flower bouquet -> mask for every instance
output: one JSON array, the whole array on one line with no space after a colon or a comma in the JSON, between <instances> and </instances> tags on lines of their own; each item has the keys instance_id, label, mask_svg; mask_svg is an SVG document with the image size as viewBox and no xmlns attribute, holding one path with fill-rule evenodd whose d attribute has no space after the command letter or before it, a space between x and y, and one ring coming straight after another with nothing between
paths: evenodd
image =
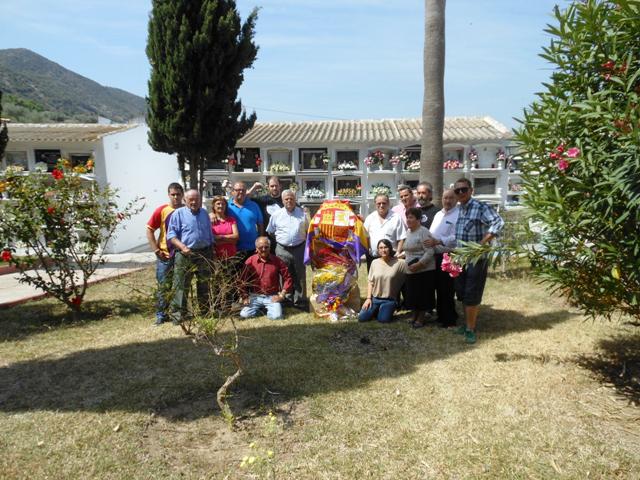
<instances>
[{"instance_id":1,"label":"flower bouquet","mask_svg":"<svg viewBox=\"0 0 640 480\"><path fill-rule=\"evenodd\" d=\"M384 160L385 156L383 152L379 150L378 150L368 155L364 160L365 165L369 167L373 165L382 165Z\"/></svg>"},{"instance_id":2,"label":"flower bouquet","mask_svg":"<svg viewBox=\"0 0 640 480\"><path fill-rule=\"evenodd\" d=\"M351 161L344 161L346 162L341 162L337 164L336 168L339 170L343 171L352 170L357 170L357 166Z\"/></svg>"},{"instance_id":3,"label":"flower bouquet","mask_svg":"<svg viewBox=\"0 0 640 480\"><path fill-rule=\"evenodd\" d=\"M462 267L455 262L455 260L450 257L448 253L444 253L442 262L441 266L441 270L445 272L449 273L450 277L455 278L460 275L462 271Z\"/></svg>"},{"instance_id":4,"label":"flower bouquet","mask_svg":"<svg viewBox=\"0 0 640 480\"><path fill-rule=\"evenodd\" d=\"M330 157L327 153L323 153L321 158L322 162L326 169L326 167L330 162L331 158Z\"/></svg>"},{"instance_id":5,"label":"flower bouquet","mask_svg":"<svg viewBox=\"0 0 640 480\"><path fill-rule=\"evenodd\" d=\"M322 190L318 188L310 188L305 191L304 196L309 199L321 199L325 197L325 192Z\"/></svg>"},{"instance_id":6,"label":"flower bouquet","mask_svg":"<svg viewBox=\"0 0 640 480\"><path fill-rule=\"evenodd\" d=\"M462 168L463 165L458 161L456 160L449 160L445 162L444 161L443 168L449 170L450 170Z\"/></svg>"},{"instance_id":7,"label":"flower bouquet","mask_svg":"<svg viewBox=\"0 0 640 480\"><path fill-rule=\"evenodd\" d=\"M281 162L276 162L270 166L270 172L273 173L283 173L290 172L292 168L288 165Z\"/></svg>"},{"instance_id":8,"label":"flower bouquet","mask_svg":"<svg viewBox=\"0 0 640 480\"><path fill-rule=\"evenodd\" d=\"M391 165L395 167L396 166L401 163L405 164L404 163L409 160L409 156L407 154L405 150L401 150L398 154L391 157L390 161Z\"/></svg>"},{"instance_id":9,"label":"flower bouquet","mask_svg":"<svg viewBox=\"0 0 640 480\"><path fill-rule=\"evenodd\" d=\"M410 171L419 171L420 169L420 161L418 160L413 160L405 164L405 170Z\"/></svg>"},{"instance_id":10,"label":"flower bouquet","mask_svg":"<svg viewBox=\"0 0 640 480\"><path fill-rule=\"evenodd\" d=\"M370 189L370 193L374 198L379 195L385 195L388 197L390 197L392 193L392 189L388 186L382 183L378 183L373 185L372 185Z\"/></svg>"}]
</instances>

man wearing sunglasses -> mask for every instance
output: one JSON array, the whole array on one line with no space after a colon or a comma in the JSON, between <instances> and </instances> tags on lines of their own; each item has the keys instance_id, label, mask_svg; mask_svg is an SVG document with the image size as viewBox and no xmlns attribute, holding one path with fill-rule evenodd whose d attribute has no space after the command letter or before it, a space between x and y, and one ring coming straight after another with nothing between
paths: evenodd
<instances>
[{"instance_id":1,"label":"man wearing sunglasses","mask_svg":"<svg viewBox=\"0 0 640 480\"><path fill-rule=\"evenodd\" d=\"M472 198L473 190L470 179L461 178L454 184L454 192L459 203L459 215L456 224L456 242L473 242L484 244L489 242L500 233L504 225L504 221L489 205ZM466 264L461 275L455 279L455 286L457 297L463 303L464 307L466 325L459 328L457 333L464 334L466 342L472 344L476 342L476 329L477 317L487 276L488 264L484 258L475 264Z\"/></svg>"}]
</instances>

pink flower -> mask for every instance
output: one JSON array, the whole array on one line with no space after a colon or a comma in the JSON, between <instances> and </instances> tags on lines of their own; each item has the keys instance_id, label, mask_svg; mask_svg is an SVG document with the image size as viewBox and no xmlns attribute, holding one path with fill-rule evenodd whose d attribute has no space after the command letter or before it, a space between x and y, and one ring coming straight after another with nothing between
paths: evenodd
<instances>
[{"instance_id":1,"label":"pink flower","mask_svg":"<svg viewBox=\"0 0 640 480\"><path fill-rule=\"evenodd\" d=\"M560 159L557 163L557 168L562 172L563 172L568 168L570 164L569 163L566 159Z\"/></svg>"},{"instance_id":2,"label":"pink flower","mask_svg":"<svg viewBox=\"0 0 640 480\"><path fill-rule=\"evenodd\" d=\"M575 158L579 156L580 154L581 153L579 148L575 147L574 147L567 150L567 156L570 158Z\"/></svg>"},{"instance_id":3,"label":"pink flower","mask_svg":"<svg viewBox=\"0 0 640 480\"><path fill-rule=\"evenodd\" d=\"M560 144L560 145L556 147L556 151L559 153L563 153L565 149L565 145L564 144Z\"/></svg>"},{"instance_id":4,"label":"pink flower","mask_svg":"<svg viewBox=\"0 0 640 480\"><path fill-rule=\"evenodd\" d=\"M443 260L441 266L441 270L448 273L452 278L456 278L462 271L462 267L454 262L449 256L448 253L443 253Z\"/></svg>"},{"instance_id":5,"label":"pink flower","mask_svg":"<svg viewBox=\"0 0 640 480\"><path fill-rule=\"evenodd\" d=\"M559 158L559 155L557 153L553 152L549 154L550 158L550 159L554 160Z\"/></svg>"}]
</instances>

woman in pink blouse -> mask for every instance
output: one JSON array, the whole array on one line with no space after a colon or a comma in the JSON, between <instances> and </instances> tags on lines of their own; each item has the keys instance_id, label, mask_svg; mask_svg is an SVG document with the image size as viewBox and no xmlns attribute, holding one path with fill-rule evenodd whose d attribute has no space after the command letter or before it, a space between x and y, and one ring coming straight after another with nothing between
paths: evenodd
<instances>
[{"instance_id":1,"label":"woman in pink blouse","mask_svg":"<svg viewBox=\"0 0 640 480\"><path fill-rule=\"evenodd\" d=\"M237 251L236 246L239 236L236 221L234 218L228 215L228 209L227 200L222 196L216 196L211 200L212 212L209 214L212 226L212 230L215 241L215 253L218 258L228 258L234 256Z\"/></svg>"}]
</instances>

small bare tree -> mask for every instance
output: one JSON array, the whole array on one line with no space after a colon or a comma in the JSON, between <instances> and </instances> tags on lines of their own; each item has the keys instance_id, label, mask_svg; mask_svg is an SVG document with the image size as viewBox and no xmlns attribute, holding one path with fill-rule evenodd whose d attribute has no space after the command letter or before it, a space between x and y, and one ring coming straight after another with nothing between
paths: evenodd
<instances>
[{"instance_id":1,"label":"small bare tree","mask_svg":"<svg viewBox=\"0 0 640 480\"><path fill-rule=\"evenodd\" d=\"M187 305L187 312L180 325L184 333L197 343L209 346L217 356L227 359L233 364L235 369L234 373L228 376L218 390L216 396L218 405L224 418L230 423L234 423L235 417L227 401L228 391L231 386L242 374L244 369L240 351L240 345L237 327L232 310L234 301L239 299L241 295L242 285L238 271L236 258L206 260L210 273L208 284L208 297L205 308L201 308L194 299L195 292L191 289L190 296L191 300Z\"/></svg>"}]
</instances>

